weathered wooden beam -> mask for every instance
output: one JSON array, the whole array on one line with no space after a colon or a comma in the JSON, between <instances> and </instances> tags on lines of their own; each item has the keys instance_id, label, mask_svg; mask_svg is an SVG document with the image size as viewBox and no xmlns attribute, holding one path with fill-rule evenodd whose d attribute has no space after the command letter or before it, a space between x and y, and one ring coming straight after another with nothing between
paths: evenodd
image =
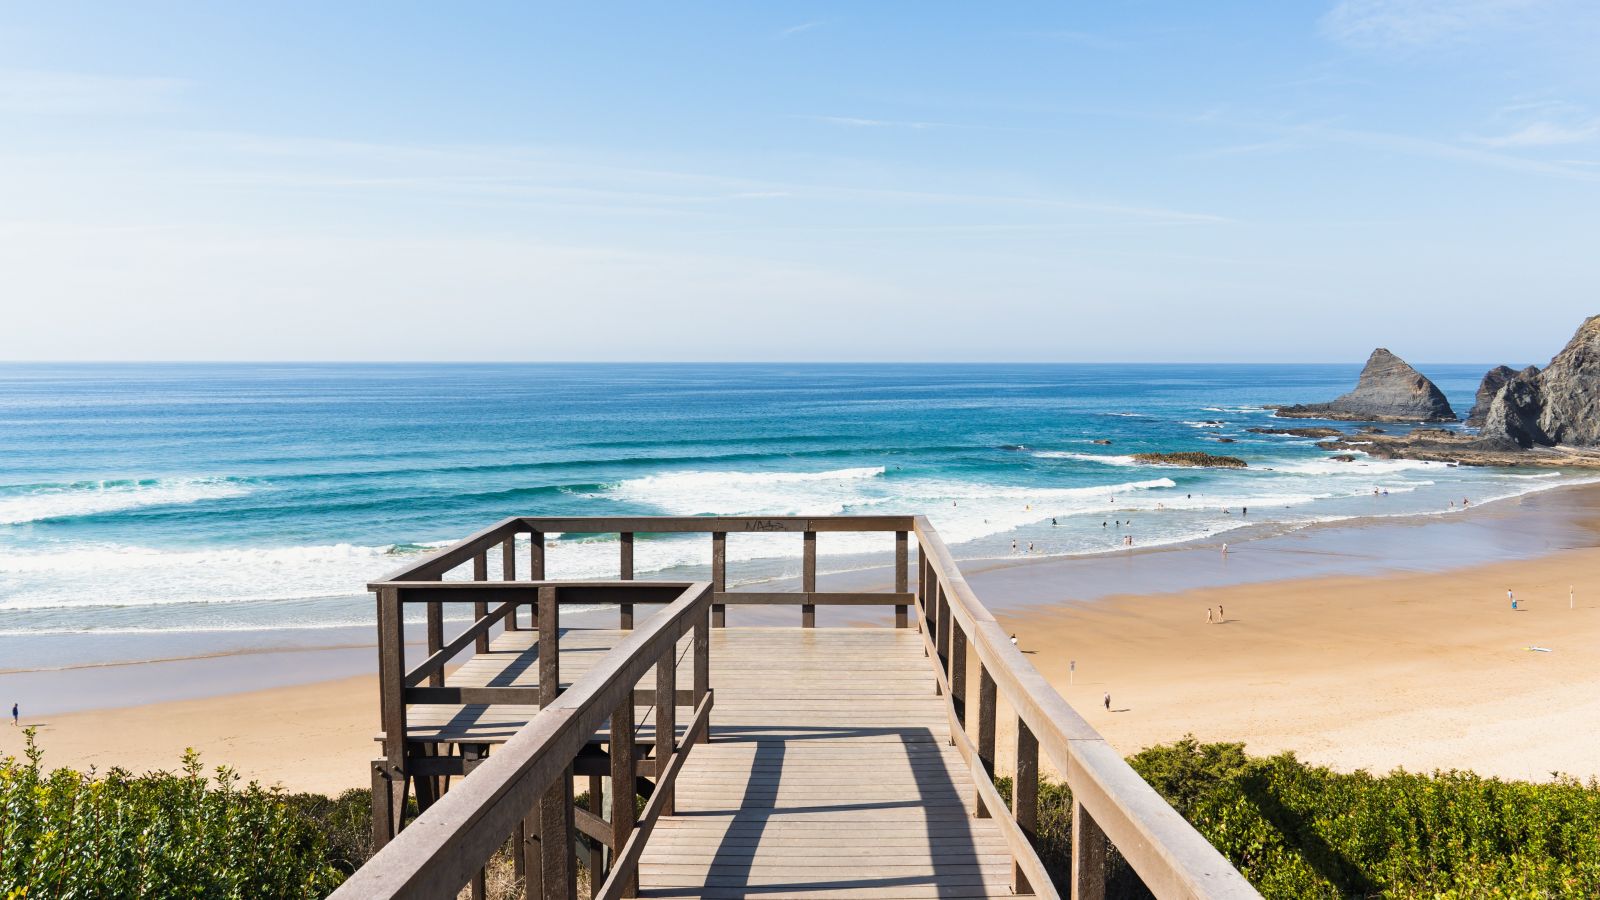
<instances>
[{"instance_id":1,"label":"weathered wooden beam","mask_svg":"<svg viewBox=\"0 0 1600 900\"><path fill-rule=\"evenodd\" d=\"M891 606L901 607L913 598L910 593L866 592L838 592L800 591L796 592L720 592L714 594L714 600L720 604L733 605L790 605L799 604L803 606L830 605Z\"/></svg>"},{"instance_id":2,"label":"weathered wooden beam","mask_svg":"<svg viewBox=\"0 0 1600 900\"><path fill-rule=\"evenodd\" d=\"M712 582L714 594L726 592L726 532L717 532L712 534ZM725 605L715 603L712 608L712 626L718 628L725 627L726 623Z\"/></svg>"},{"instance_id":3,"label":"weathered wooden beam","mask_svg":"<svg viewBox=\"0 0 1600 900\"><path fill-rule=\"evenodd\" d=\"M502 581L516 581L516 559L515 534L506 536L502 545ZM516 607L513 607L504 620L506 631L516 631L520 629Z\"/></svg>"},{"instance_id":4,"label":"weathered wooden beam","mask_svg":"<svg viewBox=\"0 0 1600 900\"><path fill-rule=\"evenodd\" d=\"M676 748L676 673L677 647L675 643L659 657L656 664L655 747L657 792L665 792L663 813L671 816L676 809L672 785L664 783L663 778Z\"/></svg>"},{"instance_id":5,"label":"weathered wooden beam","mask_svg":"<svg viewBox=\"0 0 1600 900\"><path fill-rule=\"evenodd\" d=\"M637 777L637 765L634 742L634 704L630 699L618 705L612 713L610 741L612 798L611 821L612 833L610 845L615 851L624 846L632 834L636 815L636 793L633 787ZM632 897L637 895L638 880L636 871L624 876L621 897ZM613 852L613 871L618 857Z\"/></svg>"},{"instance_id":6,"label":"weathered wooden beam","mask_svg":"<svg viewBox=\"0 0 1600 900\"><path fill-rule=\"evenodd\" d=\"M1082 803L1074 801L1073 806L1071 900L1104 900L1106 883L1106 837Z\"/></svg>"},{"instance_id":7,"label":"weathered wooden beam","mask_svg":"<svg viewBox=\"0 0 1600 900\"><path fill-rule=\"evenodd\" d=\"M626 532L647 533L693 533L852 532L889 532L914 529L914 516L864 516L841 515L837 516L781 516L759 517L729 516L523 517L521 527L549 533L605 534Z\"/></svg>"},{"instance_id":8,"label":"weathered wooden beam","mask_svg":"<svg viewBox=\"0 0 1600 900\"><path fill-rule=\"evenodd\" d=\"M630 532L622 532L620 536L620 578L624 581L632 581L634 577L634 534ZM634 606L630 601L619 604L620 629L631 630L634 626Z\"/></svg>"},{"instance_id":9,"label":"weathered wooden beam","mask_svg":"<svg viewBox=\"0 0 1600 900\"><path fill-rule=\"evenodd\" d=\"M804 531L803 543L802 590L808 594L816 592L817 547L816 540L817 532L813 530ZM815 627L815 604L807 603L802 605L802 626L808 628Z\"/></svg>"},{"instance_id":10,"label":"weathered wooden beam","mask_svg":"<svg viewBox=\"0 0 1600 900\"><path fill-rule=\"evenodd\" d=\"M1039 777L1038 768L1038 742L1025 722L1018 719L1016 723L1016 767L1012 791L1012 813L1013 819L1033 847L1037 847ZM1018 894L1033 893L1027 872L1022 863L1013 860L1013 893Z\"/></svg>"},{"instance_id":11,"label":"weathered wooden beam","mask_svg":"<svg viewBox=\"0 0 1600 900\"><path fill-rule=\"evenodd\" d=\"M997 685L989 669L980 663L978 668L979 676L978 720L977 749L982 766L989 779L993 780L995 769ZM986 815L986 810L979 809L979 816Z\"/></svg>"},{"instance_id":12,"label":"weathered wooden beam","mask_svg":"<svg viewBox=\"0 0 1600 900\"><path fill-rule=\"evenodd\" d=\"M426 605L426 644L430 660L439 654L444 645L443 634L443 605L437 602L431 602ZM445 673L442 665L431 670L427 676L430 685L441 687L444 683Z\"/></svg>"},{"instance_id":13,"label":"weathered wooden beam","mask_svg":"<svg viewBox=\"0 0 1600 900\"><path fill-rule=\"evenodd\" d=\"M541 587L538 592L538 650L540 706L549 706L560 693L559 655L559 609L557 587Z\"/></svg>"},{"instance_id":14,"label":"weathered wooden beam","mask_svg":"<svg viewBox=\"0 0 1600 900\"><path fill-rule=\"evenodd\" d=\"M954 625L951 630L951 650L947 663L948 680L950 687L950 699L958 723L964 728L966 724L966 714L968 693L966 674L968 653L966 637L959 625Z\"/></svg>"},{"instance_id":15,"label":"weathered wooden beam","mask_svg":"<svg viewBox=\"0 0 1600 900\"><path fill-rule=\"evenodd\" d=\"M549 787L540 802L540 868L545 900L556 898L568 898L575 900L577 895L576 866L574 840L574 813L571 768L567 767Z\"/></svg>"},{"instance_id":16,"label":"weathered wooden beam","mask_svg":"<svg viewBox=\"0 0 1600 900\"><path fill-rule=\"evenodd\" d=\"M402 591L407 604L426 602L456 603L471 602L503 602L536 603L538 589L547 586L560 587L560 603L564 605L585 605L627 602L653 604L672 603L692 582L646 581L627 581L561 582L540 581L506 582L495 581L409 582L397 582L390 585Z\"/></svg>"},{"instance_id":17,"label":"weathered wooden beam","mask_svg":"<svg viewBox=\"0 0 1600 900\"><path fill-rule=\"evenodd\" d=\"M473 559L473 580L477 582L486 582L488 578L488 567L487 552L479 552ZM487 653L489 649L489 636L486 628L476 636L475 651L478 653ZM488 611L488 601L484 599L475 599L474 606L474 620L481 620L487 617Z\"/></svg>"},{"instance_id":18,"label":"weathered wooden beam","mask_svg":"<svg viewBox=\"0 0 1600 900\"><path fill-rule=\"evenodd\" d=\"M908 564L909 560L908 531L895 531L895 593L905 595L908 589ZM895 628L908 628L908 606L904 602L895 606Z\"/></svg>"}]
</instances>

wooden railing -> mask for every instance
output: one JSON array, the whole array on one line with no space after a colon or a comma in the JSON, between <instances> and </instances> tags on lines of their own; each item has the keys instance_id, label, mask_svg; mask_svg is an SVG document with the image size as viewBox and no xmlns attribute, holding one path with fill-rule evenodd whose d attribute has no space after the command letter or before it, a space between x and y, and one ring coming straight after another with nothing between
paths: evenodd
<instances>
[{"instance_id":1,"label":"wooden railing","mask_svg":"<svg viewBox=\"0 0 1600 900\"><path fill-rule=\"evenodd\" d=\"M660 601L662 590L674 593L674 599L619 643L565 691L560 691L555 621L564 590L591 603L591 585L535 583L492 585L391 582L380 590L380 606L391 626L398 626L400 598L413 592L419 602L478 601L476 595L493 592L511 595L493 614L480 618L462 636L471 639L483 624L506 616L526 589L536 590L540 632L539 713L492 755L465 770L472 774L442 796L428 796L427 808L333 894L338 898L443 898L469 885L475 898L485 895L485 863L510 840L516 875L529 883L528 896L577 897L575 829L611 850L609 873L593 892L595 899L632 896L643 846L659 816L673 812L673 784L689 750L707 734L713 697L708 685L710 584L655 584L599 589L604 596L628 596L641 602ZM573 782L592 737L609 720L605 766L612 783L610 819L573 807ZM405 756L404 703L395 703L386 684L385 741L400 745L402 759L422 801L427 783L444 773ZM655 667L653 760L640 760L635 740L636 687L651 668ZM680 744L676 739L678 642L692 632L693 713ZM406 793L383 790L388 799L379 801L375 783L375 820L399 826ZM409 683L435 675L444 660L443 649L405 677ZM636 816L635 789L641 773L655 776L643 813ZM516 702L497 695L458 702Z\"/></svg>"},{"instance_id":2,"label":"wooden railing","mask_svg":"<svg viewBox=\"0 0 1600 900\"><path fill-rule=\"evenodd\" d=\"M973 815L994 818L1011 846L1016 892L1060 896L1036 851L1040 750L1067 784L1073 796L1071 897L1089 900L1104 896L1108 840L1156 897L1242 898L1259 896L1226 859L1168 805L1058 693L1016 648L969 587L945 544L925 516L826 517L510 518L377 582L386 759L374 763L375 841L381 846L400 827L408 779L417 784L419 801L434 788L423 785L427 776L477 773L433 806L452 811L443 828L431 808L399 834L410 854L459 855L477 865L505 838L517 803L532 800L579 751L579 730L560 732L543 711L490 761L406 755L406 703L527 703L517 688L447 688L443 678L445 663L470 645L485 650L493 625L518 630L520 607L533 607L540 631L542 667L548 631L552 659L556 617L563 603L617 603L620 627L633 628L636 605L666 599L657 589L680 590L685 586L633 581L635 535L699 533L711 535L711 580L701 588L712 627L723 627L727 604L799 604L802 627L813 627L816 605L894 606L896 628L918 627L950 718L953 742L970 766L978 789ZM891 592L823 592L817 590L817 535L822 532L891 532L895 534ZM607 655L605 684L587 677L546 709L598 722L617 708L629 675L649 669L674 626L652 616L647 627ZM736 533L796 533L803 565L799 591L728 591L726 537ZM618 581L545 582L547 534L619 534ZM997 718L1002 699L1017 719L1012 802L1007 806L995 785ZM428 659L408 673L403 664L402 608L407 602L427 604ZM443 643L442 603L472 602L475 622L448 644ZM468 843L462 824L472 802L505 805L489 827ZM440 877L427 876L426 865L407 865L408 878L443 888L472 872L457 862ZM402 881L361 875L370 891L349 896L434 896L377 890ZM515 547L518 535L528 534L528 578L517 582ZM696 722L710 709L696 655ZM503 581L487 582L489 550L501 548ZM448 572L471 563L474 581L442 581ZM918 548L916 585L909 584L909 536ZM621 896L627 885L613 886L616 870L596 896ZM518 784L517 793L485 794L496 781ZM686 595L667 607L686 617ZM618 866L630 859L616 838ZM572 896L556 887L541 896ZM394 856L386 848L374 864ZM426 822L426 839L413 834Z\"/></svg>"}]
</instances>

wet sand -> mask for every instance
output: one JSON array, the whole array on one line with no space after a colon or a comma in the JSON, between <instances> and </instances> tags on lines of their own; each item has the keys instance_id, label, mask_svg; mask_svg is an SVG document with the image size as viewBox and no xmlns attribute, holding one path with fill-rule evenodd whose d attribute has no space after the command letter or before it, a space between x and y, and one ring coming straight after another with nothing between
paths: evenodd
<instances>
[{"instance_id":1,"label":"wet sand","mask_svg":"<svg viewBox=\"0 0 1600 900\"><path fill-rule=\"evenodd\" d=\"M1191 733L1202 739L1244 741L1257 753L1293 749L1307 759L1343 768L1466 768L1507 777L1548 778L1553 771L1600 776L1600 757L1589 738L1600 724L1600 673L1591 672L1600 644L1600 490L1592 486L1533 494L1459 515L1320 526L1243 542L1233 540L1226 558L1215 544L1082 558L974 563L964 567L974 588L1067 698L1125 753ZM187 745L201 749L208 764L229 763L248 776L298 789L328 791L365 784L376 729L375 652L358 628L329 648L306 647L132 665L6 674L0 684L23 701L24 724L38 724L49 764L173 768ZM824 589L883 586L883 570L824 577ZM22 742L17 730L0 726L0 752L16 752ZM1207 626L1205 609L1225 606L1228 622ZM1504 600L1506 586L1515 588L1524 608L1513 614ZM1577 588L1576 609L1567 610L1567 585ZM1113 713L1100 708L1105 691L1112 692ZM1068 685L1067 660L1077 660L1077 674Z\"/></svg>"}]
</instances>

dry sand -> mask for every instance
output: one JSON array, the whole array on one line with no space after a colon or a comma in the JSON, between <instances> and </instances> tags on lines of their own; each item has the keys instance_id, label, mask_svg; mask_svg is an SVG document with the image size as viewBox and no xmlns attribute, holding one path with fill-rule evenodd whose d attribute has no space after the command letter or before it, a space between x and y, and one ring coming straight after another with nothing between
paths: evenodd
<instances>
[{"instance_id":1,"label":"dry sand","mask_svg":"<svg viewBox=\"0 0 1600 900\"><path fill-rule=\"evenodd\" d=\"M1342 769L1463 769L1510 778L1547 780L1557 771L1582 777L1600 775L1600 672L1594 665L1600 645L1600 548L1566 550L1533 560L1479 566L1445 573L1288 581L1111 600L996 618L1020 636L1020 645L1063 695L1115 746L1126 753L1191 734L1205 741L1244 741L1256 754L1292 750L1304 759ZM1206 609L1225 607L1226 622L1207 625ZM1521 610L1510 610L1506 588L1514 588ZM1578 586L1576 609L1569 609L1568 585ZM1101 705L1104 693L1111 693L1111 712ZM1068 660L1078 661L1069 687Z\"/></svg>"},{"instance_id":2,"label":"dry sand","mask_svg":"<svg viewBox=\"0 0 1600 900\"><path fill-rule=\"evenodd\" d=\"M1460 768L1512 778L1548 779L1554 770L1584 777L1600 774L1600 754L1592 736L1600 730L1600 578L1600 548L1586 546L1522 560L1435 573L1313 578L1029 607L999 616L1056 686L1117 747L1126 753L1191 734L1203 740L1242 741L1257 753L1292 749L1306 759L1343 769ZM366 784L369 761L376 755L376 679L368 676L238 694L51 716L36 723L49 765L175 769L185 746L200 749L208 766L226 762L248 776L299 790L331 792ZM19 730L0 725L0 752L17 753L22 745ZM1220 605L1226 608L1227 622L1207 626L1205 610ZM1514 587L1523 610L1512 612L1504 597ZM1578 588L1576 609L1568 610L1568 585ZM1075 683L1068 685L1067 660L1077 660ZM1113 712L1100 707L1105 691L1111 692Z\"/></svg>"}]
</instances>

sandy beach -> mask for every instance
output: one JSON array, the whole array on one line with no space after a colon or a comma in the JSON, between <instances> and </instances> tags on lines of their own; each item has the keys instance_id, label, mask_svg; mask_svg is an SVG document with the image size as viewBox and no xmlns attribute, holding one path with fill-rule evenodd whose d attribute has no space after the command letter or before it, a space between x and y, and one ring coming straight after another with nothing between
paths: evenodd
<instances>
[{"instance_id":1,"label":"sandy beach","mask_svg":"<svg viewBox=\"0 0 1600 900\"><path fill-rule=\"evenodd\" d=\"M1342 769L1467 769L1508 778L1549 779L1554 771L1585 777L1600 775L1591 735L1600 725L1600 676L1591 665L1600 643L1600 547L1593 523L1600 495L1591 485L1497 505L1451 523L1365 522L1286 537L1234 544L1224 561L1219 547L1205 545L1099 561L1060 560L973 569L972 584L1060 691L1119 749L1128 753L1190 734L1207 741L1243 741L1257 754L1291 749L1308 760ZM230 764L246 776L298 790L333 792L364 784L377 730L375 680L362 676L32 718L49 764L143 769L175 767L185 747L197 747L208 765ZM1454 540L1471 551L1442 572L1415 565L1404 548ZM1499 561L1494 547L1470 542L1499 533L1519 542L1513 559ZM0 727L0 752L16 753L21 745L20 730ZM1206 608L1224 608L1225 621L1207 625ZM272 666L277 654L252 654L250 664ZM1151 589L1185 581L1200 587L1185 590ZM1520 610L1510 610L1505 589L1515 589ZM1344 568L1363 575L1325 574ZM1069 685L1068 660L1078 665Z\"/></svg>"}]
</instances>

